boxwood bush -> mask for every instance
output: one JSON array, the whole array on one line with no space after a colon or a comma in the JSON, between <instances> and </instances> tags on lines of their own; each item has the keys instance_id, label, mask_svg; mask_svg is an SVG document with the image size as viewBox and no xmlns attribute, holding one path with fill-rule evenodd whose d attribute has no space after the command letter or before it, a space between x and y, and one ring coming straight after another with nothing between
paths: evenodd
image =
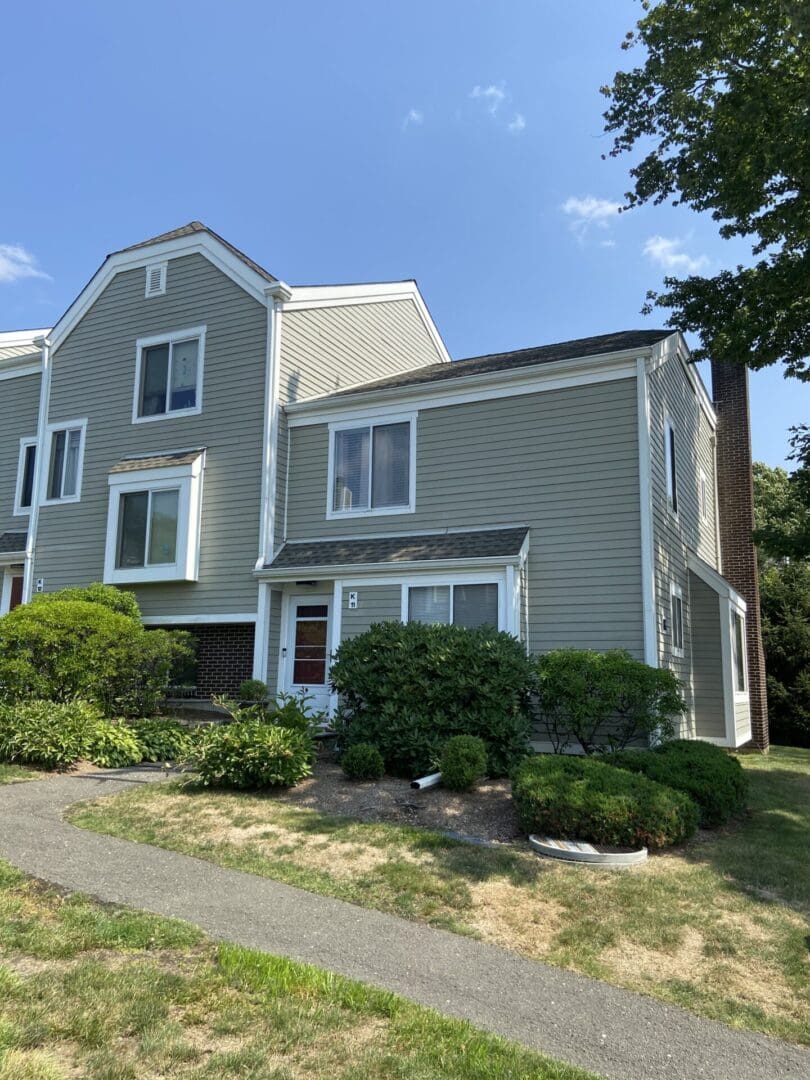
<instances>
[{"instance_id":1,"label":"boxwood bush","mask_svg":"<svg viewBox=\"0 0 810 1080\"><path fill-rule=\"evenodd\" d=\"M130 721L130 726L140 747L142 762L175 763L184 762L189 756L192 738L191 730L171 717L156 717Z\"/></svg>"},{"instance_id":2,"label":"boxwood bush","mask_svg":"<svg viewBox=\"0 0 810 1080\"><path fill-rule=\"evenodd\" d=\"M650 779L686 793L696 802L699 808L701 825L708 827L719 827L744 809L748 790L748 780L739 762L719 747L701 740L673 740L652 750L642 751L629 750L612 756L609 760L621 768L645 775Z\"/></svg>"},{"instance_id":3,"label":"boxwood bush","mask_svg":"<svg viewBox=\"0 0 810 1080\"><path fill-rule=\"evenodd\" d=\"M341 764L344 772L348 779L355 781L370 781L380 779L384 773L384 762L379 750L373 745L369 743L355 743L342 755Z\"/></svg>"},{"instance_id":4,"label":"boxwood bush","mask_svg":"<svg viewBox=\"0 0 810 1080\"><path fill-rule=\"evenodd\" d=\"M526 758L513 773L512 789L522 829L527 833L535 833L559 839L579 840L607 846L659 848L682 842L695 832L698 822L698 807L688 796L638 774L632 773L594 758L555 755Z\"/></svg>"},{"instance_id":5,"label":"boxwood bush","mask_svg":"<svg viewBox=\"0 0 810 1080\"><path fill-rule=\"evenodd\" d=\"M390 621L372 626L368 631L340 644L331 671L332 684L342 699L335 725L343 746L369 741L380 749L388 772L409 777L423 774L436 767L443 743L456 734L478 735L486 743L489 775L504 775L526 751L530 726L529 695L534 671L522 645L510 635L484 627L479 629Z\"/></svg>"},{"instance_id":6,"label":"boxwood bush","mask_svg":"<svg viewBox=\"0 0 810 1080\"><path fill-rule=\"evenodd\" d=\"M192 745L190 761L203 785L228 787L245 790L293 786L311 774L314 754L312 739L306 732L263 722L259 720L245 720L229 724L213 725L199 731Z\"/></svg>"},{"instance_id":7,"label":"boxwood bush","mask_svg":"<svg viewBox=\"0 0 810 1080\"><path fill-rule=\"evenodd\" d=\"M464 791L468 790L485 775L487 763L487 750L483 740L475 736L459 735L451 738L443 746L439 764L443 785L451 790Z\"/></svg>"},{"instance_id":8,"label":"boxwood bush","mask_svg":"<svg viewBox=\"0 0 810 1080\"><path fill-rule=\"evenodd\" d=\"M107 720L96 705L81 701L58 703L45 700L30 700L0 706L0 761L34 765L47 769L67 769L80 760L86 760L103 767L121 767L141 761L141 749L131 730L125 725Z\"/></svg>"},{"instance_id":9,"label":"boxwood bush","mask_svg":"<svg viewBox=\"0 0 810 1080\"><path fill-rule=\"evenodd\" d=\"M146 630L138 618L114 609L111 604L95 600L63 598L57 593L18 607L0 619L0 696L7 701L34 699L68 702L78 698L98 705L107 715L146 715L152 713L167 688L170 670L177 657L190 648L189 636L178 631ZM131 610L133 600L124 604Z\"/></svg>"}]
</instances>

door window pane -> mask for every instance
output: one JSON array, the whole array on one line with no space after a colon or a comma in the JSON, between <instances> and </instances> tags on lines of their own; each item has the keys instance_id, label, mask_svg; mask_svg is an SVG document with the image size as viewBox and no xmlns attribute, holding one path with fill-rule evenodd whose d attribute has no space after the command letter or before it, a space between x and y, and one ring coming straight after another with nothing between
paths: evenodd
<instances>
[{"instance_id":1,"label":"door window pane","mask_svg":"<svg viewBox=\"0 0 810 1080\"><path fill-rule=\"evenodd\" d=\"M122 567L143 567L145 563L147 521L149 492L133 492L124 494L120 497L119 522L119 544L117 566Z\"/></svg>"},{"instance_id":2,"label":"door window pane","mask_svg":"<svg viewBox=\"0 0 810 1080\"><path fill-rule=\"evenodd\" d=\"M498 628L498 587L497 583L454 585L453 604L453 624L471 628L487 625Z\"/></svg>"},{"instance_id":3,"label":"door window pane","mask_svg":"<svg viewBox=\"0 0 810 1080\"><path fill-rule=\"evenodd\" d=\"M333 510L367 509L369 504L369 428L337 431L335 435L335 448Z\"/></svg>"},{"instance_id":4,"label":"door window pane","mask_svg":"<svg viewBox=\"0 0 810 1080\"><path fill-rule=\"evenodd\" d=\"M64 477L62 485L62 497L76 495L81 437L81 429L73 429L67 432L67 447L65 460Z\"/></svg>"},{"instance_id":5,"label":"door window pane","mask_svg":"<svg viewBox=\"0 0 810 1080\"><path fill-rule=\"evenodd\" d=\"M175 490L153 492L151 496L149 554L149 565L173 564L176 560L176 546L179 492Z\"/></svg>"},{"instance_id":6,"label":"door window pane","mask_svg":"<svg viewBox=\"0 0 810 1080\"><path fill-rule=\"evenodd\" d=\"M61 497L66 435L66 431L55 431L52 436L48 489L48 498L57 499Z\"/></svg>"},{"instance_id":7,"label":"door window pane","mask_svg":"<svg viewBox=\"0 0 810 1080\"><path fill-rule=\"evenodd\" d=\"M427 587L415 587L409 589L409 621L415 621L431 624L450 623L450 586L429 586Z\"/></svg>"},{"instance_id":8,"label":"door window pane","mask_svg":"<svg viewBox=\"0 0 810 1080\"><path fill-rule=\"evenodd\" d=\"M24 454L23 475L21 489L21 495L20 506L23 508L30 508L32 504L34 475L36 452L36 445L30 445L25 448Z\"/></svg>"},{"instance_id":9,"label":"door window pane","mask_svg":"<svg viewBox=\"0 0 810 1080\"><path fill-rule=\"evenodd\" d=\"M393 424L373 427L372 484L372 507L383 507L407 506L409 502L410 422Z\"/></svg>"},{"instance_id":10,"label":"door window pane","mask_svg":"<svg viewBox=\"0 0 810 1080\"><path fill-rule=\"evenodd\" d=\"M327 663L328 622L326 616L328 612L328 605L298 605L296 613L296 620L293 665L293 684L298 685L322 685L326 684ZM309 612L313 612L324 617L307 617Z\"/></svg>"},{"instance_id":11,"label":"door window pane","mask_svg":"<svg viewBox=\"0 0 810 1080\"><path fill-rule=\"evenodd\" d=\"M143 369L140 416L160 415L166 412L166 396L168 377L169 353L169 344L144 349L142 359Z\"/></svg>"},{"instance_id":12,"label":"door window pane","mask_svg":"<svg viewBox=\"0 0 810 1080\"><path fill-rule=\"evenodd\" d=\"M193 408L196 403L198 341L194 339L186 341L175 342L172 347L171 372L171 389L170 410Z\"/></svg>"}]
</instances>

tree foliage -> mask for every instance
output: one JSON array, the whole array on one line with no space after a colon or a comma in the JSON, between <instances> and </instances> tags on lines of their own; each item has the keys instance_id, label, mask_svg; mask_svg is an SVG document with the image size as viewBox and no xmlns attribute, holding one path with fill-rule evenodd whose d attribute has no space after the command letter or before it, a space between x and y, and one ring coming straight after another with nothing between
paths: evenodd
<instances>
[{"instance_id":1,"label":"tree foliage","mask_svg":"<svg viewBox=\"0 0 810 1080\"><path fill-rule=\"evenodd\" d=\"M789 374L810 381L810 128L807 105L810 100L810 7L797 0L642 0L643 16L624 41L623 48L644 47L644 63L615 75L612 85L601 89L611 101L605 115L606 131L614 136L611 157L640 149L644 155L629 171L635 186L626 196L628 209L649 202L659 204L667 200L713 214L723 238L743 237L751 239L754 264L725 270L712 277L664 278L665 292L648 294L648 305L670 309L669 326L698 333L702 341L695 358L743 362L756 369L781 361Z\"/></svg>"}]
</instances>

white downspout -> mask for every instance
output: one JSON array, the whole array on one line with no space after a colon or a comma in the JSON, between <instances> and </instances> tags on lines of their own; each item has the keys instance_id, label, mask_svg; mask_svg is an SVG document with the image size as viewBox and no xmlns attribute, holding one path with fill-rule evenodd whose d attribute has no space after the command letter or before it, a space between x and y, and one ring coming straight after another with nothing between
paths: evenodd
<instances>
[{"instance_id":1,"label":"white downspout","mask_svg":"<svg viewBox=\"0 0 810 1080\"><path fill-rule=\"evenodd\" d=\"M34 344L41 348L42 358L40 393L37 429L37 436L31 506L29 517L24 563L22 602L26 603L31 600L33 593L33 579L41 493L45 472L45 448L48 420L51 372L51 341L44 337L35 339Z\"/></svg>"},{"instance_id":2,"label":"white downspout","mask_svg":"<svg viewBox=\"0 0 810 1080\"><path fill-rule=\"evenodd\" d=\"M658 667L659 662L654 567L654 554L649 399L646 358L638 357L636 362L638 430L640 515L642 601L643 609L644 657L646 665Z\"/></svg>"}]
</instances>

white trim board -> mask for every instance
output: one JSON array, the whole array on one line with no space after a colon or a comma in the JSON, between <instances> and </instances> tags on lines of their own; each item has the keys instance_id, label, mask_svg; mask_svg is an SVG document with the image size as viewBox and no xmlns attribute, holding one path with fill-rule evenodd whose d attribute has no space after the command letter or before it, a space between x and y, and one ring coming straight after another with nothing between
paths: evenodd
<instances>
[{"instance_id":1,"label":"white trim board","mask_svg":"<svg viewBox=\"0 0 810 1080\"><path fill-rule=\"evenodd\" d=\"M708 586L722 597L726 598L744 615L747 610L747 604L745 600L721 574L693 552L687 551L687 567Z\"/></svg>"},{"instance_id":2,"label":"white trim board","mask_svg":"<svg viewBox=\"0 0 810 1080\"><path fill-rule=\"evenodd\" d=\"M444 570L449 573L475 568L504 568L508 566L520 566L521 555L445 560L430 560L388 563L345 564L323 565L315 567L280 568L275 570L271 568L254 571L254 575L261 580L288 582L307 580L330 580L337 576L347 578L367 574L383 575L387 572L387 576L381 583L393 576L404 573L429 572Z\"/></svg>"},{"instance_id":3,"label":"white trim board","mask_svg":"<svg viewBox=\"0 0 810 1080\"><path fill-rule=\"evenodd\" d=\"M222 624L247 624L257 622L257 613L237 613L217 614L155 615L146 615L141 617L141 621L146 625L163 626L186 625Z\"/></svg>"},{"instance_id":4,"label":"white trim board","mask_svg":"<svg viewBox=\"0 0 810 1080\"><path fill-rule=\"evenodd\" d=\"M33 374L40 374L42 369L41 360L34 363L28 363L15 367L11 365L13 360L0 360L0 364L9 366L0 370L0 381L2 381Z\"/></svg>"}]
</instances>

